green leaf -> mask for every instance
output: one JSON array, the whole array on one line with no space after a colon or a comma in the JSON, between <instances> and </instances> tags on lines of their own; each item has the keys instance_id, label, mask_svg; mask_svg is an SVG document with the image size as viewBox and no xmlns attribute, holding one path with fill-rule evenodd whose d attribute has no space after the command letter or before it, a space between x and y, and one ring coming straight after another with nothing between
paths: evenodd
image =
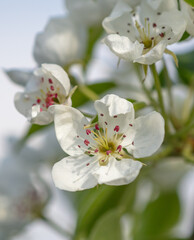
<instances>
[{"instance_id":1,"label":"green leaf","mask_svg":"<svg viewBox=\"0 0 194 240\"><path fill-rule=\"evenodd\" d=\"M177 56L179 61L179 68L177 69L180 76L180 80L185 84L189 85L193 82L194 78L194 70L193 66L194 58L194 51L193 51L186 54L180 55Z\"/></svg>"},{"instance_id":2,"label":"green leaf","mask_svg":"<svg viewBox=\"0 0 194 240\"><path fill-rule=\"evenodd\" d=\"M140 110L146 107L148 105L146 103L142 102L136 102L134 103L133 104L135 112L136 111Z\"/></svg>"},{"instance_id":3,"label":"green leaf","mask_svg":"<svg viewBox=\"0 0 194 240\"><path fill-rule=\"evenodd\" d=\"M97 83L89 85L86 86L97 94L101 94L115 87L116 85L115 83L111 82L104 82L100 83ZM77 90L75 92L72 97L72 106L76 108L90 101L89 97L88 97L85 95L84 94L78 86Z\"/></svg>"},{"instance_id":4,"label":"green leaf","mask_svg":"<svg viewBox=\"0 0 194 240\"><path fill-rule=\"evenodd\" d=\"M116 209L112 209L114 210L109 211L103 215L102 215L101 219L100 217L92 230L92 231L89 237L89 240L121 240L122 238L121 228L120 221L120 215L118 210Z\"/></svg>"},{"instance_id":5,"label":"green leaf","mask_svg":"<svg viewBox=\"0 0 194 240\"><path fill-rule=\"evenodd\" d=\"M151 202L149 202L143 213L142 213L137 217L135 225L135 234L134 239L137 240L141 239L142 240L149 240L164 239L165 237L168 233L175 225L178 221L180 216L180 202L178 196L178 194L174 191L171 192L161 193L157 199Z\"/></svg>"},{"instance_id":6,"label":"green leaf","mask_svg":"<svg viewBox=\"0 0 194 240\"><path fill-rule=\"evenodd\" d=\"M181 39L179 40L181 41L183 41L186 40L189 36L190 38L190 34L186 31L185 31Z\"/></svg>"},{"instance_id":7,"label":"green leaf","mask_svg":"<svg viewBox=\"0 0 194 240\"><path fill-rule=\"evenodd\" d=\"M194 7L194 0L184 0L184 1L193 7Z\"/></svg>"},{"instance_id":8,"label":"green leaf","mask_svg":"<svg viewBox=\"0 0 194 240\"><path fill-rule=\"evenodd\" d=\"M101 36L104 30L103 29L101 25L97 26L96 26L89 28L88 33L88 40L86 52L85 63L85 67L86 67L92 56L94 48L94 46L98 40Z\"/></svg>"},{"instance_id":9,"label":"green leaf","mask_svg":"<svg viewBox=\"0 0 194 240\"><path fill-rule=\"evenodd\" d=\"M121 212L129 212L132 207L135 201L136 187L137 180L132 183L128 185L124 186L109 186L103 185L96 188L77 193L77 200L79 204L77 207L78 209L78 220L76 230L75 239L87 238L90 233L98 220L104 214L112 209L119 208Z\"/></svg>"}]
</instances>

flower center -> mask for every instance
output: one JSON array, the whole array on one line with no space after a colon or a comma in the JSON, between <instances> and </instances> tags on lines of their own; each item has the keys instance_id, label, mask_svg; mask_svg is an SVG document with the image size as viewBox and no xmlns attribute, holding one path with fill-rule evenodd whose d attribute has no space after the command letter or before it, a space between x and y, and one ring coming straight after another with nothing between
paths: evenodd
<instances>
[{"instance_id":1,"label":"flower center","mask_svg":"<svg viewBox=\"0 0 194 240\"><path fill-rule=\"evenodd\" d=\"M142 42L143 43L145 48L152 48L154 45L154 39L155 38L151 37L150 30L150 25L149 18L146 18L145 21L145 27L141 27L139 23L138 23L136 19L135 24L135 25L137 29Z\"/></svg>"},{"instance_id":2,"label":"flower center","mask_svg":"<svg viewBox=\"0 0 194 240\"><path fill-rule=\"evenodd\" d=\"M92 128L91 125L83 127L86 129L86 134L88 135L88 139L83 139L84 143L87 148L83 150L86 152L84 153L91 157L96 156L100 166L104 166L107 165L111 156L118 160L121 160L125 154L123 150L122 143L123 139L127 136L121 133L118 133L120 128L117 124L114 128L114 132L112 136L113 137L108 137L107 130L108 132L107 126L105 129L101 128L100 128L98 124L94 124L96 125ZM78 145L79 149L80 148L82 146ZM89 162L88 165L90 164Z\"/></svg>"},{"instance_id":3,"label":"flower center","mask_svg":"<svg viewBox=\"0 0 194 240\"><path fill-rule=\"evenodd\" d=\"M36 97L36 102L31 106L40 105L40 111L46 110L52 105L61 103L60 102L60 96L58 94L60 89L55 87L53 80L50 78L47 79L47 83L46 80L46 79L42 77L41 80L41 84L40 95Z\"/></svg>"}]
</instances>

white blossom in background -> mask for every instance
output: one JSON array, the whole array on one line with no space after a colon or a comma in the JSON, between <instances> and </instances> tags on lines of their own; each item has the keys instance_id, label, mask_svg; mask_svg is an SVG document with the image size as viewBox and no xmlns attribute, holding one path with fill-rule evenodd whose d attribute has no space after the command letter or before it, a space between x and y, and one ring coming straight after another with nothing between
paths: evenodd
<instances>
[{"instance_id":1,"label":"white blossom in background","mask_svg":"<svg viewBox=\"0 0 194 240\"><path fill-rule=\"evenodd\" d=\"M181 10L182 11L187 22L187 26L186 29L189 34L193 36L194 36L194 7L193 7L185 2L184 0L180 0Z\"/></svg>"},{"instance_id":2,"label":"white blossom in background","mask_svg":"<svg viewBox=\"0 0 194 240\"><path fill-rule=\"evenodd\" d=\"M60 66L53 64L42 64L42 67L35 70L34 74L28 82L24 93L17 93L14 98L16 109L22 114L30 121L33 123L42 125L47 124L53 121L53 115L50 109L50 106L57 104L71 105L71 100L70 81L66 73Z\"/></svg>"},{"instance_id":3,"label":"white blossom in background","mask_svg":"<svg viewBox=\"0 0 194 240\"><path fill-rule=\"evenodd\" d=\"M117 1L118 0L66 0L65 3L66 7L69 11L69 12L73 17L75 19L79 22L80 22L84 25L89 26L97 24L101 24L101 22L105 16L106 17L110 13L114 6Z\"/></svg>"},{"instance_id":4,"label":"white blossom in background","mask_svg":"<svg viewBox=\"0 0 194 240\"><path fill-rule=\"evenodd\" d=\"M59 17L50 19L45 28L43 32L37 34L35 41L34 48L34 58L38 64L47 63L52 63L57 64L63 67L74 62L78 61L83 58L85 53L87 41L87 37L86 30L84 26L78 22L76 22L69 16L65 17Z\"/></svg>"},{"instance_id":5,"label":"white blossom in background","mask_svg":"<svg viewBox=\"0 0 194 240\"><path fill-rule=\"evenodd\" d=\"M172 97L173 106L170 105L170 101L169 97L168 92L167 90L163 90L164 102L166 110L173 118L177 123L180 128L180 125L184 125L184 123L188 120L189 116L192 116L192 111L194 108L194 92L192 88L188 88L188 86L182 84L178 84L173 86L172 87L171 91Z\"/></svg>"},{"instance_id":6,"label":"white blossom in background","mask_svg":"<svg viewBox=\"0 0 194 240\"><path fill-rule=\"evenodd\" d=\"M133 157L138 158L149 156L158 150L163 141L164 135L164 121L161 115L155 111L149 114L135 119L133 105L128 101L113 94L107 95L103 98L95 102L95 108L98 114L98 122L91 124L88 121L79 111L71 107L59 106L55 106L55 128L57 138L63 150L70 155L54 165L52 173L53 179L55 184L58 188L70 191L76 191L91 188L98 184L119 185L127 184L133 181L137 176L142 166L141 162L133 160Z\"/></svg>"},{"instance_id":7,"label":"white blossom in background","mask_svg":"<svg viewBox=\"0 0 194 240\"><path fill-rule=\"evenodd\" d=\"M117 4L113 10L110 16L104 19L103 24L104 28L108 34L108 36L104 38L103 42L108 46L113 53L115 53L118 57L127 61L137 62L142 64L149 65L155 63L163 57L163 53L165 52L170 54L176 59L173 53L168 50L167 47L170 44L177 42L182 36L185 30L186 26L186 22L181 12L176 9L171 9L171 5L166 4L166 12L164 6L161 7L162 11L158 7L157 11L150 6L147 1L143 1L135 10L129 5L122 1Z\"/></svg>"},{"instance_id":8,"label":"white blossom in background","mask_svg":"<svg viewBox=\"0 0 194 240\"><path fill-rule=\"evenodd\" d=\"M35 219L39 217L42 211L48 200L50 194L48 188L44 182L36 177L36 182L34 182L30 172L27 166L29 162L26 155L26 159L20 159L25 156L18 154L14 154L7 157L0 166L0 236L6 236L5 240L10 238L9 237L13 236L22 231L24 227ZM28 157L32 160L33 155L30 151ZM25 160L27 161L25 164ZM33 156L36 157L36 155Z\"/></svg>"}]
</instances>

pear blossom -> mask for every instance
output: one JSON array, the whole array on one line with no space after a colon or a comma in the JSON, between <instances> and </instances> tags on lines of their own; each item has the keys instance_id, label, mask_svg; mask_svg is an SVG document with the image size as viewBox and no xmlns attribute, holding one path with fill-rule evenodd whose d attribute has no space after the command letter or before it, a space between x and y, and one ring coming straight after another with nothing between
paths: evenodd
<instances>
[{"instance_id":1,"label":"pear blossom","mask_svg":"<svg viewBox=\"0 0 194 240\"><path fill-rule=\"evenodd\" d=\"M43 125L48 124L53 121L53 114L51 111L50 106L57 104L71 105L71 101L70 96L71 96L70 87L70 81L66 73L60 66L53 64L42 64L41 68L36 69L33 75L28 82L26 86L26 89L24 93L16 93L14 101L15 101L15 105L17 110L22 114L27 117L27 119L33 123Z\"/></svg>"},{"instance_id":2,"label":"pear blossom","mask_svg":"<svg viewBox=\"0 0 194 240\"><path fill-rule=\"evenodd\" d=\"M164 135L164 121L161 115L155 111L145 116L134 118L134 109L132 103L115 95L110 94L95 102L95 108L98 114L98 122L91 123L76 109L66 106L55 106L55 119L54 119L56 135L59 142L62 148L69 156L56 163L53 168L52 173L53 179L55 184L58 188L70 191L76 191L91 188L98 184L117 185L127 184L133 181L137 176L142 166L142 162L133 159L149 156L158 150L163 141Z\"/></svg>"},{"instance_id":3,"label":"pear blossom","mask_svg":"<svg viewBox=\"0 0 194 240\"><path fill-rule=\"evenodd\" d=\"M5 240L10 238L9 237L13 236L22 231L25 226L30 223L35 219L39 217L49 198L50 193L44 181L36 176L36 184L33 180L32 173L28 168L28 156L30 161L33 155L30 151L27 156L24 153L20 154L12 153L5 159L4 159L0 166L0 228L1 232L0 236L6 236ZM26 161L27 160L26 164L22 164Z\"/></svg>"},{"instance_id":4,"label":"pear blossom","mask_svg":"<svg viewBox=\"0 0 194 240\"><path fill-rule=\"evenodd\" d=\"M186 27L186 21L185 21L182 13L175 8L175 9L169 4L158 6L157 11L146 1L142 1L140 5L134 9L125 2L119 2L113 10L110 16L104 19L103 26L106 31L109 35L102 40L110 49L110 50L120 58L128 61L137 62L141 64L150 65L161 59L164 52L172 55L176 62L176 56L172 52L167 49L167 45L177 42L182 36Z\"/></svg>"},{"instance_id":5,"label":"pear blossom","mask_svg":"<svg viewBox=\"0 0 194 240\"><path fill-rule=\"evenodd\" d=\"M183 13L187 23L187 25L186 29L189 34L193 36L194 36L194 7L193 7L185 2L184 0L180 0L181 8L181 10Z\"/></svg>"},{"instance_id":6,"label":"pear blossom","mask_svg":"<svg viewBox=\"0 0 194 240\"><path fill-rule=\"evenodd\" d=\"M174 85L171 90L172 98L173 105L171 107L169 103L170 101L169 97L168 92L165 88L163 91L164 101L165 108L169 115L171 114L173 117L173 118L178 125L180 128L180 126L185 124L185 123L192 114L192 109L194 109L194 92L192 88L188 88L188 86L181 84L176 84L178 85Z\"/></svg>"},{"instance_id":7,"label":"pear blossom","mask_svg":"<svg viewBox=\"0 0 194 240\"><path fill-rule=\"evenodd\" d=\"M38 64L47 63L54 63L59 65L63 67L66 65L70 64L83 58L85 53L86 48L87 38L86 30L84 26L78 22L76 22L69 16L64 17L59 17L50 19L45 28L43 32L37 34L35 41L34 48L34 58Z\"/></svg>"}]
</instances>

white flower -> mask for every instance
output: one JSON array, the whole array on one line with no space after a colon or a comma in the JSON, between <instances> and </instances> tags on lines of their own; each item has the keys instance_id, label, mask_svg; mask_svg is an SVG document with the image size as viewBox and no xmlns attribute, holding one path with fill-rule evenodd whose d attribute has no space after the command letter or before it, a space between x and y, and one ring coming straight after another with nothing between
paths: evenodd
<instances>
[{"instance_id":1,"label":"white flower","mask_svg":"<svg viewBox=\"0 0 194 240\"><path fill-rule=\"evenodd\" d=\"M5 240L6 239L11 236L16 234L24 228L28 224L36 218L38 218L42 210L48 201L49 193L45 183L36 176L36 185L34 182L32 176L30 171L29 173L28 165L26 169L26 166L28 161L27 157L32 158L32 152L29 152L29 154L13 154L9 156L3 162L0 167L0 227L1 231L0 236L1 234L6 236ZM24 162L27 161L25 166ZM31 160L36 160L34 159L28 159Z\"/></svg>"},{"instance_id":2,"label":"white flower","mask_svg":"<svg viewBox=\"0 0 194 240\"><path fill-rule=\"evenodd\" d=\"M192 114L192 110L194 106L194 96L192 88L190 88L187 86L182 84L179 84L172 86L171 92L173 105L171 107L168 92L165 88L163 91L164 103L165 104L166 112L173 117L174 121L178 124L179 128L180 126L184 126L185 122L190 118Z\"/></svg>"},{"instance_id":3,"label":"white flower","mask_svg":"<svg viewBox=\"0 0 194 240\"><path fill-rule=\"evenodd\" d=\"M50 19L43 32L39 33L36 37L34 48L34 57L38 64L47 63L54 63L59 65L63 67L66 65L79 60L83 58L85 53L87 38L86 30L83 25L79 23L75 23L71 17L67 16L62 18L54 18Z\"/></svg>"},{"instance_id":4,"label":"white flower","mask_svg":"<svg viewBox=\"0 0 194 240\"><path fill-rule=\"evenodd\" d=\"M162 58L164 52L169 53L174 56L174 54L170 52L166 49L168 45L177 42L181 37L185 30L186 26L186 22L181 12L176 9L169 10L168 4L166 7L168 11L161 12L154 9L146 2L148 1L143 1L140 6L136 8L135 12L130 6L123 2L119 2L115 7L113 11L109 17L105 18L103 22L103 26L106 31L109 35L104 39L104 43L109 47L112 52L116 54L120 58L129 61L137 62L143 64L149 65L154 63ZM164 5L160 8L164 10Z\"/></svg>"},{"instance_id":5,"label":"white flower","mask_svg":"<svg viewBox=\"0 0 194 240\"><path fill-rule=\"evenodd\" d=\"M75 19L79 22L81 22L86 25L89 26L97 24L99 24L103 19L105 17L110 13L115 4L117 0L67 0L65 1L66 7L69 11L69 12L73 17Z\"/></svg>"},{"instance_id":6,"label":"white flower","mask_svg":"<svg viewBox=\"0 0 194 240\"><path fill-rule=\"evenodd\" d=\"M193 7L185 2L184 0L180 0L181 7L181 11L182 11L187 22L187 26L186 29L189 34L193 36L194 36L194 7Z\"/></svg>"},{"instance_id":7,"label":"white flower","mask_svg":"<svg viewBox=\"0 0 194 240\"><path fill-rule=\"evenodd\" d=\"M42 67L34 71L34 74L27 84L26 89L24 93L17 93L15 96L15 105L17 110L22 114L28 118L28 120L34 123L42 125L47 124L53 121L53 115L50 110L50 106L57 104L71 105L70 92L70 81L66 73L60 66L52 64L42 64Z\"/></svg>"},{"instance_id":8,"label":"white flower","mask_svg":"<svg viewBox=\"0 0 194 240\"><path fill-rule=\"evenodd\" d=\"M98 122L92 125L88 121L79 111L71 107L55 106L55 128L58 141L65 152L70 155L54 165L52 173L54 182L58 188L70 191L84 190L93 187L98 184L119 185L127 184L133 181L137 176L142 166L141 162L132 160L132 155L136 158L140 158L149 156L155 152L160 146L164 137L164 121L159 113L153 112L145 116L134 119L134 111L132 103L115 95L107 95L103 98L95 102L95 108L98 114Z\"/></svg>"}]
</instances>

